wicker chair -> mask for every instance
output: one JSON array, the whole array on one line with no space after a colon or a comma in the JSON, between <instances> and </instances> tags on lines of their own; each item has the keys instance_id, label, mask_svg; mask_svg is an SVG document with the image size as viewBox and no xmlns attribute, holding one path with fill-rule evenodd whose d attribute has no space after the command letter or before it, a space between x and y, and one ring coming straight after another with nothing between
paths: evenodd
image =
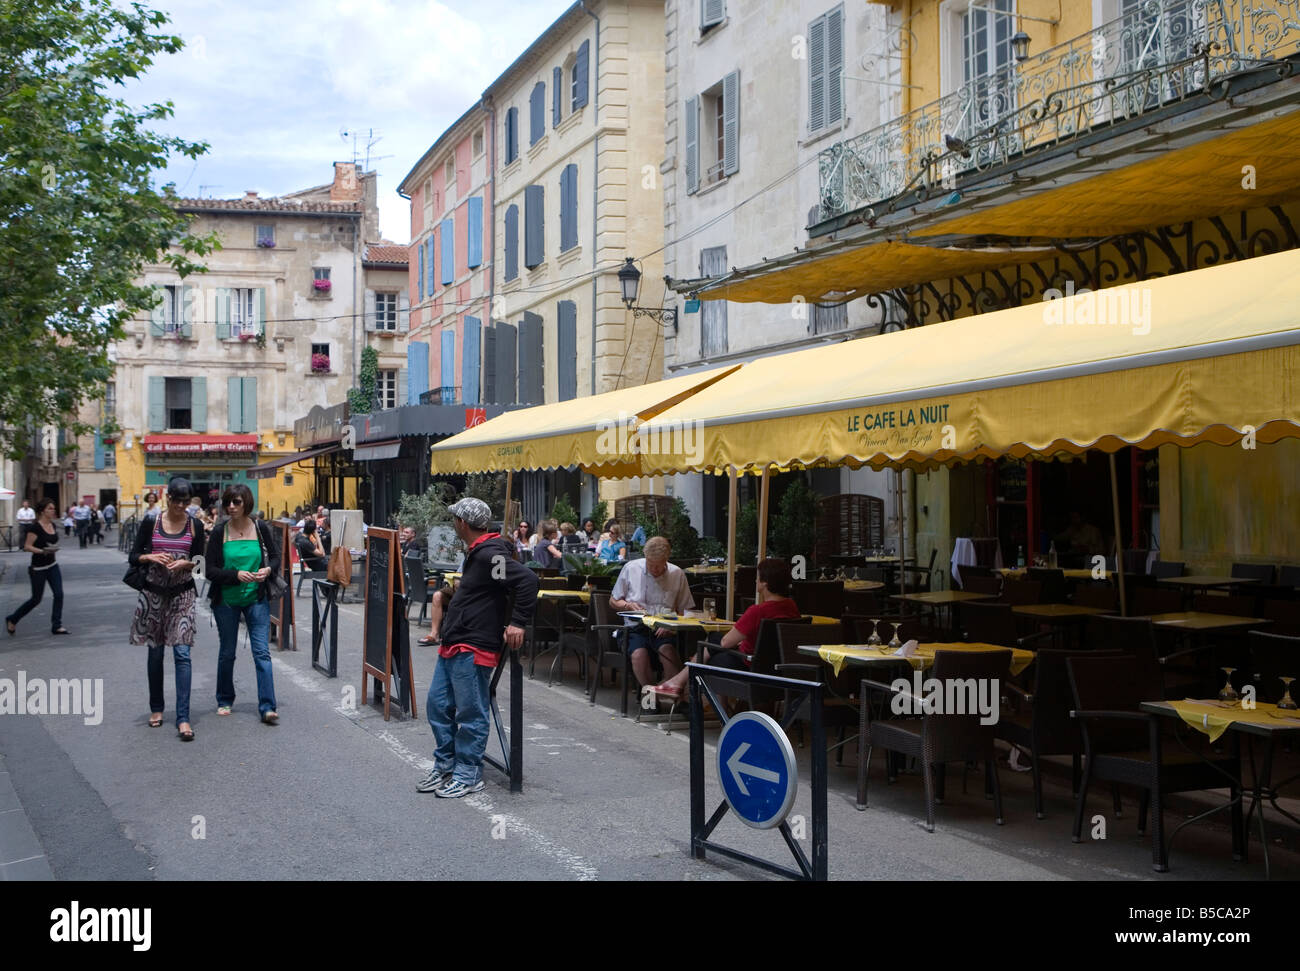
<instances>
[{"instance_id":1,"label":"wicker chair","mask_svg":"<svg viewBox=\"0 0 1300 971\"><path fill-rule=\"evenodd\" d=\"M1093 616L1087 619L1085 642L1093 651L1116 651L1135 658L1141 672L1141 685L1147 699L1182 698L1202 693L1209 685L1196 664L1170 664L1186 658L1206 657L1210 647L1195 647L1161 656L1155 637L1155 628L1148 617Z\"/></svg>"},{"instance_id":2,"label":"wicker chair","mask_svg":"<svg viewBox=\"0 0 1300 971\"><path fill-rule=\"evenodd\" d=\"M1231 816L1233 855L1238 860L1244 856L1245 834L1239 787L1240 759L1205 757L1182 747L1163 747L1159 716L1143 713L1138 709L1144 698L1141 667L1137 658L1102 655L1076 655L1066 661L1075 708L1072 714L1082 726L1085 768L1076 804L1072 841L1081 842L1089 788L1094 781L1139 787L1143 792L1139 807L1138 834L1145 833L1148 807L1151 811L1153 867L1158 873L1168 871L1168 843L1164 833L1163 798L1166 793L1229 788L1232 797Z\"/></svg>"},{"instance_id":3,"label":"wicker chair","mask_svg":"<svg viewBox=\"0 0 1300 971\"><path fill-rule=\"evenodd\" d=\"M1230 577L1237 579L1254 580L1261 584L1273 584L1276 568L1273 564L1243 563L1232 563Z\"/></svg>"},{"instance_id":4,"label":"wicker chair","mask_svg":"<svg viewBox=\"0 0 1300 971\"><path fill-rule=\"evenodd\" d=\"M1042 602L1042 584L1031 580L1018 580L1008 577L1003 581L1001 598L1007 603L1014 605L1030 605Z\"/></svg>"},{"instance_id":5,"label":"wicker chair","mask_svg":"<svg viewBox=\"0 0 1300 971\"><path fill-rule=\"evenodd\" d=\"M1118 593L1117 588L1106 584L1098 583L1084 583L1075 588L1072 601L1075 605L1093 607L1110 610L1118 610Z\"/></svg>"},{"instance_id":6,"label":"wicker chair","mask_svg":"<svg viewBox=\"0 0 1300 971\"><path fill-rule=\"evenodd\" d=\"M1039 594L1041 603L1065 603L1067 599L1067 592L1065 576L1063 569L1030 567L1027 571L1026 576L1029 581L1039 583L1041 588Z\"/></svg>"},{"instance_id":7,"label":"wicker chair","mask_svg":"<svg viewBox=\"0 0 1300 971\"><path fill-rule=\"evenodd\" d=\"M845 635L841 624L826 625L779 623L775 628L781 659L775 672L783 676L821 682L823 686L823 725L840 728L839 738L835 745L837 764L842 764L847 727L857 724L858 716L853 697L857 690L859 677L852 674L847 668L837 676L832 675L829 667L818 659L798 653L799 646L845 643ZM795 722L800 747L804 745L803 724L811 718L811 712L804 712Z\"/></svg>"},{"instance_id":8,"label":"wicker chair","mask_svg":"<svg viewBox=\"0 0 1300 971\"><path fill-rule=\"evenodd\" d=\"M614 632L624 627L621 618L611 607L609 594L598 592L592 596L590 603L590 622L587 627L589 668L592 674L589 680L589 702L594 705L597 690L601 683L602 673L608 668L621 676L621 717L628 717L628 697L633 676L629 658L623 644L613 637Z\"/></svg>"},{"instance_id":9,"label":"wicker chair","mask_svg":"<svg viewBox=\"0 0 1300 971\"><path fill-rule=\"evenodd\" d=\"M791 589L791 596L804 614L836 618L841 617L845 610L845 594L843 581L806 581L793 581Z\"/></svg>"},{"instance_id":10,"label":"wicker chair","mask_svg":"<svg viewBox=\"0 0 1300 971\"><path fill-rule=\"evenodd\" d=\"M1151 565L1150 575L1158 579L1176 578L1184 575L1185 567L1185 563L1181 561L1169 561L1157 560Z\"/></svg>"},{"instance_id":11,"label":"wicker chair","mask_svg":"<svg viewBox=\"0 0 1300 971\"><path fill-rule=\"evenodd\" d=\"M1021 636L1011 604L991 604L980 602L962 603L960 614L963 639L969 642L995 644L1006 647L1018 647L1028 650L1035 650L1041 647L1051 646L1056 637L1056 631L1047 631Z\"/></svg>"},{"instance_id":12,"label":"wicker chair","mask_svg":"<svg viewBox=\"0 0 1300 971\"><path fill-rule=\"evenodd\" d=\"M990 575L986 576L974 575L966 577L962 589L966 592L980 594L992 597L1000 597L1002 593L1002 580L998 577Z\"/></svg>"},{"instance_id":13,"label":"wicker chair","mask_svg":"<svg viewBox=\"0 0 1300 971\"><path fill-rule=\"evenodd\" d=\"M926 802L926 829L934 832L935 805L944 795L944 766L949 762L984 761L993 796L996 824L1003 825L1002 799L994 744L996 728L994 724L981 724L980 713L925 713L919 718L888 720L871 720L871 705L864 703L860 706L860 725L857 809L865 809L867 805L867 782L872 751L876 747L920 759ZM995 682L998 690L1007 677L1011 658L1010 651L971 652L937 651L931 677L945 685L952 681ZM890 684L863 679L860 690L863 702L870 695L892 698L899 693ZM945 698L951 694L945 686ZM889 768L890 782L894 776Z\"/></svg>"},{"instance_id":14,"label":"wicker chair","mask_svg":"<svg viewBox=\"0 0 1300 971\"><path fill-rule=\"evenodd\" d=\"M1134 590L1129 598L1129 609L1134 615L1149 616L1166 613L1180 612L1183 608L1183 594L1182 590L1163 588L1145 588L1139 587Z\"/></svg>"},{"instance_id":15,"label":"wicker chair","mask_svg":"<svg viewBox=\"0 0 1300 971\"><path fill-rule=\"evenodd\" d=\"M759 674L778 675L777 667L782 661L777 635L777 625L782 624L802 624L811 625L811 617L778 620L770 618L761 619L754 644L754 650L750 664L750 672ZM756 685L752 682L729 680L724 676L710 679L710 687L720 695L740 700L753 710L774 710L776 704L784 699L784 691Z\"/></svg>"}]
</instances>

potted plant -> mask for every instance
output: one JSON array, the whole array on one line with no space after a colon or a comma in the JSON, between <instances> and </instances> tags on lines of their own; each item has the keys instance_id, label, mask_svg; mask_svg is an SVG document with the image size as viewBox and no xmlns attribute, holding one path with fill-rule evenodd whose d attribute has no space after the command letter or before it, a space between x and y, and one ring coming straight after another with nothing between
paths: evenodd
<instances>
[{"instance_id":1,"label":"potted plant","mask_svg":"<svg viewBox=\"0 0 1300 971\"><path fill-rule=\"evenodd\" d=\"M312 355L311 360L311 369L313 373L328 373L330 370L330 357L325 354L317 353Z\"/></svg>"},{"instance_id":2,"label":"potted plant","mask_svg":"<svg viewBox=\"0 0 1300 971\"><path fill-rule=\"evenodd\" d=\"M331 281L327 279L315 279L313 282L313 287L316 292L324 294L329 293L331 289Z\"/></svg>"},{"instance_id":3,"label":"potted plant","mask_svg":"<svg viewBox=\"0 0 1300 971\"><path fill-rule=\"evenodd\" d=\"M263 237L257 240L257 246L261 248L274 248L276 244L273 238Z\"/></svg>"},{"instance_id":4,"label":"potted plant","mask_svg":"<svg viewBox=\"0 0 1300 971\"><path fill-rule=\"evenodd\" d=\"M113 417L108 417L99 428L101 440L104 445L114 445L118 439L121 430L116 421Z\"/></svg>"},{"instance_id":5,"label":"potted plant","mask_svg":"<svg viewBox=\"0 0 1300 971\"><path fill-rule=\"evenodd\" d=\"M255 339L257 335L253 333L247 332L241 332L239 335L239 339L244 342L247 342Z\"/></svg>"}]
</instances>

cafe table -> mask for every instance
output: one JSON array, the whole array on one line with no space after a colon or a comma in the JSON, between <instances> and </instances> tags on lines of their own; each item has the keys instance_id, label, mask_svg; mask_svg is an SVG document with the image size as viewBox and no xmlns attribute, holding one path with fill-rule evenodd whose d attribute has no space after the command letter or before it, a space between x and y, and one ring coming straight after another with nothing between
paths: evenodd
<instances>
[{"instance_id":1,"label":"cafe table","mask_svg":"<svg viewBox=\"0 0 1300 971\"><path fill-rule=\"evenodd\" d=\"M885 588L885 583L881 581L852 579L844 580L844 590L847 592L871 592L880 590Z\"/></svg>"},{"instance_id":2,"label":"cafe table","mask_svg":"<svg viewBox=\"0 0 1300 971\"><path fill-rule=\"evenodd\" d=\"M1099 579L1111 580L1113 576L1113 571L1107 570L1094 570L1086 568L1062 568L1061 571L1066 579L1077 580L1084 580ZM1028 567L1003 568L995 571L1005 578L1021 579L1027 575Z\"/></svg>"},{"instance_id":3,"label":"cafe table","mask_svg":"<svg viewBox=\"0 0 1300 971\"><path fill-rule=\"evenodd\" d=\"M538 591L537 597L541 599L564 601L578 601L584 603L590 603L591 592L584 589L572 590L546 589Z\"/></svg>"},{"instance_id":4,"label":"cafe table","mask_svg":"<svg viewBox=\"0 0 1300 971\"><path fill-rule=\"evenodd\" d=\"M1116 613L1113 609L1061 603L1015 605L1012 609L1013 615L1058 627L1081 626L1088 618L1099 615Z\"/></svg>"},{"instance_id":5,"label":"cafe table","mask_svg":"<svg viewBox=\"0 0 1300 971\"><path fill-rule=\"evenodd\" d=\"M647 614L642 617L642 623L652 630L664 629L673 632L681 646L686 634L697 633L701 645L708 634L728 632L734 625L734 621L722 619L711 621L705 618L699 610L682 615L659 615ZM838 624L840 619L823 616L812 615L813 625Z\"/></svg>"},{"instance_id":6,"label":"cafe table","mask_svg":"<svg viewBox=\"0 0 1300 971\"><path fill-rule=\"evenodd\" d=\"M897 656L897 648L887 646L875 647L864 645L804 645L797 647L800 654L817 657L831 666L834 673L838 676L846 665L869 667L896 663L905 659L913 669L922 671L933 665L936 651L979 652L1011 650L1010 673L1015 676L1023 672L1035 658L1034 652L1019 648L1011 648L980 642L937 642L918 645L914 654L905 658Z\"/></svg>"},{"instance_id":7,"label":"cafe table","mask_svg":"<svg viewBox=\"0 0 1300 971\"><path fill-rule=\"evenodd\" d=\"M1197 593L1208 591L1214 589L1226 589L1242 584L1258 583L1256 578L1234 578L1229 576L1211 575L1192 575L1190 576L1159 578L1157 582L1163 585L1179 588L1184 592L1184 606L1189 605Z\"/></svg>"},{"instance_id":8,"label":"cafe table","mask_svg":"<svg viewBox=\"0 0 1300 971\"><path fill-rule=\"evenodd\" d=\"M1142 711L1164 717L1177 719L1216 742L1227 731L1233 732L1234 750L1239 748L1239 736L1245 736L1249 746L1256 737L1263 740L1263 757L1254 776L1252 787L1246 787L1244 779L1240 780L1240 792L1250 791L1252 802L1244 820L1247 831L1252 813L1259 808L1259 837L1264 856L1266 880L1270 874L1267 837L1264 818L1264 801L1293 822L1300 824L1300 820L1277 804L1278 789L1296 779L1294 775L1276 784L1272 782L1273 757L1276 739L1293 740L1300 731L1300 711L1279 709L1275 704L1259 702L1246 709L1241 701L1227 702L1210 699L1188 699L1180 701L1160 701L1144 702L1139 706ZM1243 861L1249 848L1247 839L1243 844ZM1250 761L1254 765L1253 752Z\"/></svg>"},{"instance_id":9,"label":"cafe table","mask_svg":"<svg viewBox=\"0 0 1300 971\"><path fill-rule=\"evenodd\" d=\"M946 607L950 610L953 606L962 602L993 599L993 595L976 593L958 590L945 590L911 594L893 594L890 599L906 603L935 608ZM951 615L947 618L951 622Z\"/></svg>"},{"instance_id":10,"label":"cafe table","mask_svg":"<svg viewBox=\"0 0 1300 971\"><path fill-rule=\"evenodd\" d=\"M1199 632L1214 630L1250 629L1272 624L1271 620L1262 618L1220 614L1198 611L1177 612L1151 615L1152 624L1162 629L1178 631Z\"/></svg>"}]
</instances>

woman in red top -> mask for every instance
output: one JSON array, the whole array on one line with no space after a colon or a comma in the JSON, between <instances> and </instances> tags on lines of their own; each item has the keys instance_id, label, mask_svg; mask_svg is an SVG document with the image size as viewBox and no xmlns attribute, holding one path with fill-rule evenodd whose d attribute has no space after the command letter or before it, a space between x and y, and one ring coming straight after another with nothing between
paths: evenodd
<instances>
[{"instance_id":1,"label":"woman in red top","mask_svg":"<svg viewBox=\"0 0 1300 971\"><path fill-rule=\"evenodd\" d=\"M747 609L723 637L720 646L705 651L705 662L716 666L747 670L750 664L761 621L765 619L787 620L800 618L800 612L790 595L792 582L790 566L785 560L769 558L760 562L757 569L757 603ZM680 698L687 684L688 671L684 669L671 679L659 685L647 686L644 690L669 698Z\"/></svg>"}]
</instances>

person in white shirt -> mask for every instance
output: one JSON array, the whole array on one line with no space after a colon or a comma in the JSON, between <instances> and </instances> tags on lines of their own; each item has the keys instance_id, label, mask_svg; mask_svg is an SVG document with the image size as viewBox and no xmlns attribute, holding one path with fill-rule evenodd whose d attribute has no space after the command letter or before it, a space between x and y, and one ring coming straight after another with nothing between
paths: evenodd
<instances>
[{"instance_id":1,"label":"person in white shirt","mask_svg":"<svg viewBox=\"0 0 1300 971\"><path fill-rule=\"evenodd\" d=\"M671 548L667 538L656 536L646 542L643 559L631 560L622 569L610 594L610 606L618 612L630 611L651 614L681 614L696 607L686 576L680 568L669 563ZM652 633L644 624L621 630L637 681L642 685L656 684L653 668L662 666L663 680L669 680L682 669L671 631L662 630ZM652 652L651 647L657 641L657 651Z\"/></svg>"},{"instance_id":2,"label":"person in white shirt","mask_svg":"<svg viewBox=\"0 0 1300 971\"><path fill-rule=\"evenodd\" d=\"M102 514L105 525L105 532L111 532L112 525L116 517L116 509L113 503L110 502L103 507Z\"/></svg>"},{"instance_id":3,"label":"person in white shirt","mask_svg":"<svg viewBox=\"0 0 1300 971\"><path fill-rule=\"evenodd\" d=\"M35 511L31 507L29 500L23 500L21 507L15 514L15 521L20 524L34 523L36 519Z\"/></svg>"}]
</instances>

